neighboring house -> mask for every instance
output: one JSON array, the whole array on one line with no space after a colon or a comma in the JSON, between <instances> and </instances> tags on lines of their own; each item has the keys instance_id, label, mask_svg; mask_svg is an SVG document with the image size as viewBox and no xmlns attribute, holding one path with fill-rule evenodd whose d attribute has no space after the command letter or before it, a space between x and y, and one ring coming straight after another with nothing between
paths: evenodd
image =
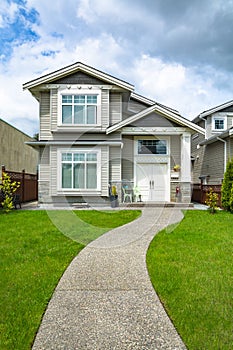
<instances>
[{"instance_id":1,"label":"neighboring house","mask_svg":"<svg viewBox=\"0 0 233 350\"><path fill-rule=\"evenodd\" d=\"M79 62L23 84L23 88L28 89L40 104L40 126L39 141L30 143L40 149L39 182L39 201L46 203L77 202L81 201L90 202L105 202L108 197L112 185L116 185L121 200L122 184L128 190L136 186L141 195L143 201L165 202L176 201L176 195L181 195L182 202L189 202L191 197L191 135L195 133L204 134L204 129L184 118L176 111L133 92L134 86L124 81ZM172 169L178 163L181 167L180 172L176 172Z\"/></svg>"},{"instance_id":2,"label":"neighboring house","mask_svg":"<svg viewBox=\"0 0 233 350\"><path fill-rule=\"evenodd\" d=\"M233 101L230 101L203 112L196 117L193 122L205 129L205 136L197 133L192 135L193 178L193 183L197 183L201 182L204 184L221 184L223 179L227 161L233 157Z\"/></svg>"},{"instance_id":3,"label":"neighboring house","mask_svg":"<svg viewBox=\"0 0 233 350\"><path fill-rule=\"evenodd\" d=\"M28 173L37 174L38 158L38 151L29 145L25 144L25 142L29 142L33 140L32 138L27 135L6 122L0 118L0 166L4 165L6 169L11 171L20 172L23 170Z\"/></svg>"}]
</instances>

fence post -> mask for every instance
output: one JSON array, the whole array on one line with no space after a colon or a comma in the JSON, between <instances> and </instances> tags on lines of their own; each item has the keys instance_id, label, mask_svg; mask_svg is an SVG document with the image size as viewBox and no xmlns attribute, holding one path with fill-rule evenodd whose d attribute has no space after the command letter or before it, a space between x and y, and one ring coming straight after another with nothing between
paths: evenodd
<instances>
[{"instance_id":1,"label":"fence post","mask_svg":"<svg viewBox=\"0 0 233 350\"><path fill-rule=\"evenodd\" d=\"M23 169L22 172L22 184L21 182L22 189L22 193L21 191L22 195L22 203L24 203L25 193L25 169Z\"/></svg>"},{"instance_id":2,"label":"fence post","mask_svg":"<svg viewBox=\"0 0 233 350\"><path fill-rule=\"evenodd\" d=\"M5 171L5 167L6 166L2 165L2 172L1 176L3 179L3 174Z\"/></svg>"}]
</instances>

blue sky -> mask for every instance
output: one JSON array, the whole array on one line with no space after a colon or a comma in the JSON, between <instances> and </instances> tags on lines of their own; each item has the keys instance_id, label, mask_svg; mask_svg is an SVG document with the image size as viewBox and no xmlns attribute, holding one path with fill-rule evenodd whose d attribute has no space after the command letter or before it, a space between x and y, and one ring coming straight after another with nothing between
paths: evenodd
<instances>
[{"instance_id":1,"label":"blue sky","mask_svg":"<svg viewBox=\"0 0 233 350\"><path fill-rule=\"evenodd\" d=\"M59 0L53 2L46 0L0 0L0 117L31 136L38 131L38 104L28 92L22 91L22 84L42 75L78 61L86 63L135 85L135 91L141 94L179 110L184 117L191 119L204 110L233 99L233 0L197 0L193 1L181 0Z\"/></svg>"}]
</instances>

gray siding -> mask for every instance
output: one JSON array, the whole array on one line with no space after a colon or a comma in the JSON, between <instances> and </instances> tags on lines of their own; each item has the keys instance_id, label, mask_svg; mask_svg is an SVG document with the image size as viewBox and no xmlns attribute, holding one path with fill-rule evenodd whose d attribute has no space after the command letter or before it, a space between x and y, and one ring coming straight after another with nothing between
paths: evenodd
<instances>
[{"instance_id":1,"label":"gray siding","mask_svg":"<svg viewBox=\"0 0 233 350\"><path fill-rule=\"evenodd\" d=\"M109 175L109 147L107 146L102 146L101 149L101 195L104 196L108 196Z\"/></svg>"},{"instance_id":2,"label":"gray siding","mask_svg":"<svg viewBox=\"0 0 233 350\"><path fill-rule=\"evenodd\" d=\"M52 89L50 93L51 101L51 130L53 131L57 130L57 125L58 119L57 121L58 115L58 93L57 89Z\"/></svg>"},{"instance_id":3,"label":"gray siding","mask_svg":"<svg viewBox=\"0 0 233 350\"><path fill-rule=\"evenodd\" d=\"M122 179L132 181L134 177L133 172L134 174L134 138L131 136L127 136L129 137L123 137L123 141L124 145L122 151Z\"/></svg>"},{"instance_id":4,"label":"gray siding","mask_svg":"<svg viewBox=\"0 0 233 350\"><path fill-rule=\"evenodd\" d=\"M110 93L110 104L109 109L110 107L109 124L111 125L115 124L121 121L122 119L122 97L121 93Z\"/></svg>"},{"instance_id":5,"label":"gray siding","mask_svg":"<svg viewBox=\"0 0 233 350\"><path fill-rule=\"evenodd\" d=\"M109 125L109 90L105 89L103 89L101 95L101 121L102 129L106 129Z\"/></svg>"},{"instance_id":6,"label":"gray siding","mask_svg":"<svg viewBox=\"0 0 233 350\"><path fill-rule=\"evenodd\" d=\"M91 85L106 84L106 82L95 77L87 74L79 71L75 73L65 77L53 81L54 84L87 84ZM108 81L107 84L109 83Z\"/></svg>"},{"instance_id":7,"label":"gray siding","mask_svg":"<svg viewBox=\"0 0 233 350\"><path fill-rule=\"evenodd\" d=\"M110 147L109 152L109 163L110 167L109 169L110 181L115 182L117 182L121 180L121 148L119 147Z\"/></svg>"},{"instance_id":8,"label":"gray siding","mask_svg":"<svg viewBox=\"0 0 233 350\"><path fill-rule=\"evenodd\" d=\"M206 136L207 138L211 137L212 133L212 117L211 115L207 117L206 122Z\"/></svg>"},{"instance_id":9,"label":"gray siding","mask_svg":"<svg viewBox=\"0 0 233 350\"><path fill-rule=\"evenodd\" d=\"M177 124L164 117L157 113L152 113L134 122L130 125L128 126L141 127L179 127L181 126Z\"/></svg>"},{"instance_id":10,"label":"gray siding","mask_svg":"<svg viewBox=\"0 0 233 350\"><path fill-rule=\"evenodd\" d=\"M174 136L171 136L170 139L170 165L172 169L176 164L182 165L181 164L181 143L180 136L178 135Z\"/></svg>"},{"instance_id":11,"label":"gray siding","mask_svg":"<svg viewBox=\"0 0 233 350\"><path fill-rule=\"evenodd\" d=\"M200 183L200 179L199 178L202 174L201 175L202 169L203 159L205 151L206 146L198 146L204 139L204 135L198 134L194 134L193 136L192 134L191 145L191 155L194 159L192 163L192 182L195 183Z\"/></svg>"},{"instance_id":12,"label":"gray siding","mask_svg":"<svg viewBox=\"0 0 233 350\"><path fill-rule=\"evenodd\" d=\"M50 109L50 92L41 92L40 105L40 140L46 140L50 138L51 136L51 132Z\"/></svg>"},{"instance_id":13,"label":"gray siding","mask_svg":"<svg viewBox=\"0 0 233 350\"><path fill-rule=\"evenodd\" d=\"M42 181L49 181L50 179L50 149L47 145L47 147L40 148L40 167L39 180Z\"/></svg>"},{"instance_id":14,"label":"gray siding","mask_svg":"<svg viewBox=\"0 0 233 350\"><path fill-rule=\"evenodd\" d=\"M57 194L57 181L58 181L57 177L58 167L59 165L57 161L57 147L53 146L51 146L51 176L51 185L50 189L51 193L51 196L56 196Z\"/></svg>"},{"instance_id":15,"label":"gray siding","mask_svg":"<svg viewBox=\"0 0 233 350\"><path fill-rule=\"evenodd\" d=\"M206 148L205 153L203 158L202 175L208 175L210 176L209 181L210 184L216 184L221 183L222 177L223 179L224 169L224 143L219 141L206 146Z\"/></svg>"}]
</instances>

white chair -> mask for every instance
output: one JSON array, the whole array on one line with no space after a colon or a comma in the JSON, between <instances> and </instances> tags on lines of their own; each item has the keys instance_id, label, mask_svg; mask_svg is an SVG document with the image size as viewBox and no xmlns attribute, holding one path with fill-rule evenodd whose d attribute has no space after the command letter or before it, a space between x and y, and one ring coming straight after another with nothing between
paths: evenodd
<instances>
[{"instance_id":1,"label":"white chair","mask_svg":"<svg viewBox=\"0 0 233 350\"><path fill-rule=\"evenodd\" d=\"M128 188L123 186L122 188L123 196L123 203L127 202L127 197L129 200L129 202L132 202L132 193L126 192L127 189Z\"/></svg>"},{"instance_id":2,"label":"white chair","mask_svg":"<svg viewBox=\"0 0 233 350\"><path fill-rule=\"evenodd\" d=\"M140 190L138 186L135 186L133 190L135 202L137 202L141 201L141 197Z\"/></svg>"}]
</instances>

